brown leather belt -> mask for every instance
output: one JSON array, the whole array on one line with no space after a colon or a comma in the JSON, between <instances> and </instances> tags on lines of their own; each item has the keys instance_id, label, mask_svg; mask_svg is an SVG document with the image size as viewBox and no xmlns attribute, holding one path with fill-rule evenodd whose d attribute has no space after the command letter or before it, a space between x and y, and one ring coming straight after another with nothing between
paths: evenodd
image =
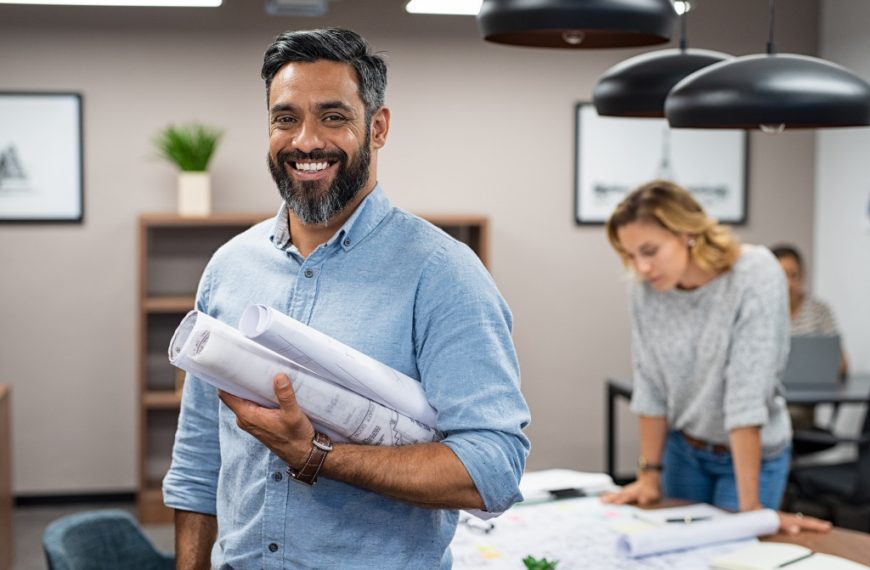
<instances>
[{"instance_id":1,"label":"brown leather belt","mask_svg":"<svg viewBox=\"0 0 870 570\"><path fill-rule=\"evenodd\" d=\"M725 445L712 443L692 437L683 432L679 432L686 442L692 447L699 450L722 454L730 453L729 447Z\"/></svg>"}]
</instances>

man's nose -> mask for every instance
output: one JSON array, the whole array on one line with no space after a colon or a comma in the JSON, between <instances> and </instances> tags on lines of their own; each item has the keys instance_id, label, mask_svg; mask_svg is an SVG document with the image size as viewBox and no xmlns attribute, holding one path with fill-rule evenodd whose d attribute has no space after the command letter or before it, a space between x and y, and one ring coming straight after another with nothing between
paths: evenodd
<instances>
[{"instance_id":1,"label":"man's nose","mask_svg":"<svg viewBox=\"0 0 870 570\"><path fill-rule=\"evenodd\" d=\"M308 153L325 147L320 124L315 120L307 120L302 123L297 131L293 142L296 150Z\"/></svg>"}]
</instances>

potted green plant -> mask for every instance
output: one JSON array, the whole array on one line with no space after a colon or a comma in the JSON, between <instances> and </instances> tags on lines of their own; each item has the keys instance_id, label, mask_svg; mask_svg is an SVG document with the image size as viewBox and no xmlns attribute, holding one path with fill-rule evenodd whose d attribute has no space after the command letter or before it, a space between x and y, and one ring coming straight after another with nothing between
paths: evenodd
<instances>
[{"instance_id":1,"label":"potted green plant","mask_svg":"<svg viewBox=\"0 0 870 570\"><path fill-rule=\"evenodd\" d=\"M209 214L211 210L210 176L207 169L223 133L218 129L197 123L170 125L158 133L153 142L160 155L179 169L178 188L178 213L183 216L204 216Z\"/></svg>"},{"instance_id":2,"label":"potted green plant","mask_svg":"<svg viewBox=\"0 0 870 570\"><path fill-rule=\"evenodd\" d=\"M530 555L529 555L522 560L527 570L556 570L558 563L557 559L551 561L545 558L537 559Z\"/></svg>"}]
</instances>

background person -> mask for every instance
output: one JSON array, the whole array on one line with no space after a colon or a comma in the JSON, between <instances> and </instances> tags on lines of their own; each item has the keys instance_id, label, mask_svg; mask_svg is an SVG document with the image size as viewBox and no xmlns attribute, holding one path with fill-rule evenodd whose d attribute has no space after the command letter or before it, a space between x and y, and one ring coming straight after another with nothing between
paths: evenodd
<instances>
[{"instance_id":1,"label":"background person","mask_svg":"<svg viewBox=\"0 0 870 570\"><path fill-rule=\"evenodd\" d=\"M840 336L832 311L826 303L806 293L805 286L805 270L801 254L795 246L787 244L779 244L770 249L777 258L785 274L789 295L789 307L791 330L792 336L811 335L821 335ZM794 430L803 430L830 431L829 428L817 428L816 423L816 405L789 404L788 409ZM795 443L794 454L800 455L822 451L836 445L821 443L801 441ZM848 366L845 354L841 347L839 374L844 380L848 374ZM830 423L837 417L834 412Z\"/></svg>"},{"instance_id":2,"label":"background person","mask_svg":"<svg viewBox=\"0 0 870 570\"><path fill-rule=\"evenodd\" d=\"M805 270L802 257L797 248L791 245L779 244L770 249L777 258L786 276L789 295L789 309L791 328L791 334L795 336L806 335L822 335L841 336L832 312L828 304L806 293L805 286ZM848 365L845 353L841 349L840 368L840 374L843 379L848 375Z\"/></svg>"},{"instance_id":3,"label":"background person","mask_svg":"<svg viewBox=\"0 0 870 570\"><path fill-rule=\"evenodd\" d=\"M288 377L279 374L273 382L280 409L268 409L221 392L192 376L185 382L172 465L164 481L165 504L176 509L176 552L179 568L251 569L316 568L450 568L449 546L462 508L502 511L521 498L518 486L530 445L521 430L529 421L529 411L519 389L519 370L511 335L511 312L474 252L425 221L391 205L377 181L377 156L387 139L391 114L384 104L386 65L358 34L346 30L330 29L282 33L266 51L262 71L268 100L268 162L284 204L275 219L257 225L226 243L211 259L199 284L197 309L234 326L249 303L267 304L417 379L437 414L437 428L447 436L437 443L391 447L333 443L316 429L298 406Z\"/></svg>"},{"instance_id":4,"label":"background person","mask_svg":"<svg viewBox=\"0 0 870 570\"><path fill-rule=\"evenodd\" d=\"M708 217L689 192L668 181L653 181L633 191L617 207L606 225L609 242L638 279L631 288L632 341L634 384L631 408L640 416L640 456L637 481L603 499L608 502L650 504L665 496L707 503L738 512L780 507L789 467L791 431L780 382L789 346L788 314L784 277L773 255L763 247L738 244L727 229ZM781 513L781 528L789 533L805 529L826 530L830 523Z\"/></svg>"}]
</instances>

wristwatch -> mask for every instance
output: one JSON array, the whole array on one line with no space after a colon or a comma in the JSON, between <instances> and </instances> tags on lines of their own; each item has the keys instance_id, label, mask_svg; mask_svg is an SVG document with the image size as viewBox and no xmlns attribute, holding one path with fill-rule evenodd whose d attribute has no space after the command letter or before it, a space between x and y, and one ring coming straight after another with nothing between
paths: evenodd
<instances>
[{"instance_id":1,"label":"wristwatch","mask_svg":"<svg viewBox=\"0 0 870 570\"><path fill-rule=\"evenodd\" d=\"M329 437L325 434L316 431L312 443L312 448L303 466L298 471L289 466L287 471L291 479L300 483L312 486L316 483L318 474L325 460L328 453L333 450L333 444Z\"/></svg>"},{"instance_id":2,"label":"wristwatch","mask_svg":"<svg viewBox=\"0 0 870 570\"><path fill-rule=\"evenodd\" d=\"M663 470L663 465L659 463L651 463L645 458L642 456L638 458L637 468L639 472L647 472L651 471L662 472Z\"/></svg>"}]
</instances>

